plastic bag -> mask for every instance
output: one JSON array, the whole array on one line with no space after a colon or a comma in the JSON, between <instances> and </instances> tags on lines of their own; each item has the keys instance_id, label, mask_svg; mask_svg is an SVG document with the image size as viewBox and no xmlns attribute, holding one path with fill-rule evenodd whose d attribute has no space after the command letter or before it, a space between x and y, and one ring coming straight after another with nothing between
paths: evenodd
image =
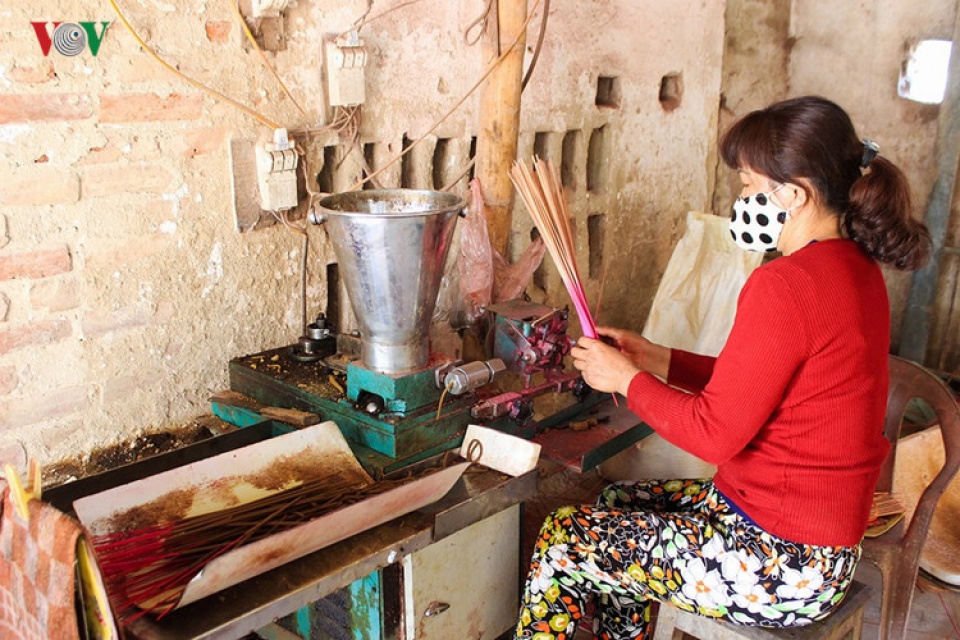
<instances>
[{"instance_id":1,"label":"plastic bag","mask_svg":"<svg viewBox=\"0 0 960 640\"><path fill-rule=\"evenodd\" d=\"M545 254L546 246L542 239L538 237L523 252L519 257L516 263L510 264L495 250L493 251L494 279L493 302L500 302L517 298L521 296L531 280L534 273L541 263Z\"/></svg>"},{"instance_id":2,"label":"plastic bag","mask_svg":"<svg viewBox=\"0 0 960 640\"><path fill-rule=\"evenodd\" d=\"M738 296L749 275L762 261L763 253L743 251L730 240L726 217L689 211L686 222L686 230L674 250L657 291L642 335L654 343L707 355L717 355L725 343L733 324Z\"/></svg>"},{"instance_id":3,"label":"plastic bag","mask_svg":"<svg viewBox=\"0 0 960 640\"><path fill-rule=\"evenodd\" d=\"M687 216L685 232L675 248L654 298L643 334L648 339L658 344L708 355L717 355L722 348L732 327L739 293L752 271L762 262L763 253L742 251L730 238L726 218L691 211ZM655 433L599 465L598 472L608 481L681 478L705 478L714 476L716 468L675 446Z\"/></svg>"},{"instance_id":4,"label":"plastic bag","mask_svg":"<svg viewBox=\"0 0 960 640\"><path fill-rule=\"evenodd\" d=\"M490 244L485 205L482 196L480 182L475 178L470 183L471 199L468 215L461 225L458 271L463 320L468 324L474 324L481 315L480 309L491 303L515 299L523 293L544 256L546 247L539 237L526 248L515 263L511 264L497 251Z\"/></svg>"},{"instance_id":5,"label":"plastic bag","mask_svg":"<svg viewBox=\"0 0 960 640\"><path fill-rule=\"evenodd\" d=\"M480 190L479 180L475 179L470 182L471 198L467 215L461 223L458 268L460 295L464 321L468 324L473 324L480 315L480 309L492 301L494 280L493 251L490 242L486 219L485 207Z\"/></svg>"}]
</instances>

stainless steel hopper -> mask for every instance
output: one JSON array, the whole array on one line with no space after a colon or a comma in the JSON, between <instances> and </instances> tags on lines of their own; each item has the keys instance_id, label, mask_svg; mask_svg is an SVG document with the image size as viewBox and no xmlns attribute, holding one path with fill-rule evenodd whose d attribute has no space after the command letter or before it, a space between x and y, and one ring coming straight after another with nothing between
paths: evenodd
<instances>
[{"instance_id":1,"label":"stainless steel hopper","mask_svg":"<svg viewBox=\"0 0 960 640\"><path fill-rule=\"evenodd\" d=\"M464 200L456 194L429 190L390 189L346 192L323 197L318 203L318 221L326 224L354 312L360 325L361 339L361 361L371 370L391 374L406 373L424 368L429 359L428 330L435 306L447 254L458 216L465 206Z\"/></svg>"}]
</instances>

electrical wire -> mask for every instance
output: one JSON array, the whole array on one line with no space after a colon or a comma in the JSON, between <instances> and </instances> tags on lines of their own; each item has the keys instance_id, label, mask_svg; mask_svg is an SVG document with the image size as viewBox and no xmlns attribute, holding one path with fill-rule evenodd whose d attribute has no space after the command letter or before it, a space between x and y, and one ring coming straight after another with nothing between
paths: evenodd
<instances>
[{"instance_id":1,"label":"electrical wire","mask_svg":"<svg viewBox=\"0 0 960 640\"><path fill-rule=\"evenodd\" d=\"M521 26L518 34L510 45L487 69L467 92L423 134L415 140L392 159L368 176L355 183L347 191L353 191L394 164L418 145L460 107L500 64L509 56L525 34L527 28L535 14L535 10L540 5L540 0L535 0L534 6Z\"/></svg>"},{"instance_id":2,"label":"electrical wire","mask_svg":"<svg viewBox=\"0 0 960 640\"><path fill-rule=\"evenodd\" d=\"M265 54L249 28L239 8L239 4L230 0L230 4L248 40L257 52L263 64L273 76L285 94L291 101L296 108L305 118L309 116L289 90L275 69L267 59Z\"/></svg>"},{"instance_id":3,"label":"electrical wire","mask_svg":"<svg viewBox=\"0 0 960 640\"><path fill-rule=\"evenodd\" d=\"M398 9L420 2L421 0L408 0L392 7L371 18L367 17L372 10L373 6L373 0L370 0L368 7L364 14L354 22L352 26L338 35L342 36L352 31L359 31L369 23L379 19L388 14Z\"/></svg>"},{"instance_id":4,"label":"electrical wire","mask_svg":"<svg viewBox=\"0 0 960 640\"><path fill-rule=\"evenodd\" d=\"M541 22L537 40L529 65L521 83L521 94L526 88L539 59L545 37L546 30L551 0L543 0L543 16ZM448 191L463 179L475 166L476 160L475 155L456 178L448 182L441 190ZM488 4L487 10L478 20L486 18L486 14L490 9L491 4ZM496 0L490 0L491 3ZM468 27L468 32L471 27Z\"/></svg>"},{"instance_id":5,"label":"electrical wire","mask_svg":"<svg viewBox=\"0 0 960 640\"><path fill-rule=\"evenodd\" d=\"M461 172L457 176L442 187L441 191L448 191L454 187L458 183L474 168L476 161L476 157L474 156Z\"/></svg>"},{"instance_id":6,"label":"electrical wire","mask_svg":"<svg viewBox=\"0 0 960 640\"><path fill-rule=\"evenodd\" d=\"M465 44L469 46L474 46L481 38L486 31L490 14L494 5L497 0L486 0L486 5L483 13L474 20L464 29L463 36ZM474 29L480 27L475 38L471 38L470 34Z\"/></svg>"},{"instance_id":7,"label":"electrical wire","mask_svg":"<svg viewBox=\"0 0 960 640\"><path fill-rule=\"evenodd\" d=\"M147 53L169 71L191 85L244 112L272 129L282 128L281 126L267 117L204 84L197 81L187 76L161 58L139 35L128 21L115 0L109 0L111 6L118 18L127 30Z\"/></svg>"},{"instance_id":8,"label":"electrical wire","mask_svg":"<svg viewBox=\"0 0 960 640\"><path fill-rule=\"evenodd\" d=\"M541 22L536 45L532 55L530 63L521 83L521 93L525 89L536 66L542 49L543 42L545 38L546 29L550 7L551 0L543 0L543 16Z\"/></svg>"}]
</instances>

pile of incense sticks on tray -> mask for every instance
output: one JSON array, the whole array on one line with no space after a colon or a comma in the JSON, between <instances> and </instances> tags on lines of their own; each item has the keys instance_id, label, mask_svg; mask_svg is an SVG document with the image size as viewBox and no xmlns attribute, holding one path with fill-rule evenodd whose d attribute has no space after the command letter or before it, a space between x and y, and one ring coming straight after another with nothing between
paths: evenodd
<instances>
[{"instance_id":1,"label":"pile of incense sticks on tray","mask_svg":"<svg viewBox=\"0 0 960 640\"><path fill-rule=\"evenodd\" d=\"M521 161L513 163L510 176L546 245L547 249L556 265L577 312L583 334L590 338L597 338L596 326L588 305L576 261L576 252L566 200L558 169L550 162L536 158L530 168Z\"/></svg>"},{"instance_id":2,"label":"pile of incense sticks on tray","mask_svg":"<svg viewBox=\"0 0 960 640\"><path fill-rule=\"evenodd\" d=\"M122 620L132 620L148 613L162 617L176 608L189 582L208 563L228 551L295 527L340 508L412 481L411 477L367 484L354 478L347 480L336 477L326 477L308 481L295 487L238 506L168 522L95 536L91 540L98 565L115 615ZM432 469L418 476L430 475Z\"/></svg>"}]
</instances>

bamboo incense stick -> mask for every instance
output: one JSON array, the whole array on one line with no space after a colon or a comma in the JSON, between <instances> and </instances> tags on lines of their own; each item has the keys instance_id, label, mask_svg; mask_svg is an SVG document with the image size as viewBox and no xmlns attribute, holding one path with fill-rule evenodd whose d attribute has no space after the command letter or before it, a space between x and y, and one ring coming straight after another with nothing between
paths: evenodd
<instances>
[{"instance_id":1,"label":"bamboo incense stick","mask_svg":"<svg viewBox=\"0 0 960 640\"><path fill-rule=\"evenodd\" d=\"M597 338L596 325L589 309L576 260L576 252L566 199L563 193L559 172L552 162L536 158L531 169L521 161L515 162L509 174L535 224L557 268L575 307L584 335L590 338Z\"/></svg>"},{"instance_id":2,"label":"bamboo incense stick","mask_svg":"<svg viewBox=\"0 0 960 640\"><path fill-rule=\"evenodd\" d=\"M400 479L382 480L373 484L367 484L354 478L327 477L310 480L289 489L246 503L220 510L167 522L94 536L91 541L111 604L119 620L132 620L149 613L160 618L176 608L190 580L210 562L228 551L300 525L313 519L433 473L436 469L429 469L424 473Z\"/></svg>"}]
</instances>

